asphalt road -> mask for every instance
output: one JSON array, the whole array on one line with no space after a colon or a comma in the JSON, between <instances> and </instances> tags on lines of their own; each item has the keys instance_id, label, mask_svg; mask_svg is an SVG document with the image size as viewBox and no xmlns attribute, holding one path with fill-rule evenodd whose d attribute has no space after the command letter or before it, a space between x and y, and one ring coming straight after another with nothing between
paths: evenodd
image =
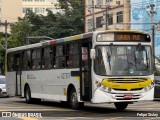
<instances>
[{"instance_id":1,"label":"asphalt road","mask_svg":"<svg viewBox=\"0 0 160 120\"><path fill-rule=\"evenodd\" d=\"M138 102L134 104L130 104L126 110L121 112L116 110L113 104L95 104L97 105L85 104L85 105L84 109L76 111L77 110L72 110L69 105L57 103L49 102L44 102L31 104L27 104L23 98L19 98L13 97L11 98L0 98L0 120L123 120L134 119L139 120L143 119L148 120L156 120L160 119L160 101L152 101ZM8 116L12 116L12 118L10 117Z\"/></svg>"}]
</instances>

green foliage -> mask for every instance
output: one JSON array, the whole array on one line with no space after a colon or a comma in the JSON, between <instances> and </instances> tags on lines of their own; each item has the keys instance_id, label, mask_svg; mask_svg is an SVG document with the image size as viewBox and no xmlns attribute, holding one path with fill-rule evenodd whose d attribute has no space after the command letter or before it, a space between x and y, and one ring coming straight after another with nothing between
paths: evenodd
<instances>
[{"instance_id":1,"label":"green foliage","mask_svg":"<svg viewBox=\"0 0 160 120\"><path fill-rule=\"evenodd\" d=\"M19 22L18 22L11 26L11 35L8 42L8 48L19 46L23 45L25 36L31 33L31 26L29 22L25 19L20 19Z\"/></svg>"},{"instance_id":2,"label":"green foliage","mask_svg":"<svg viewBox=\"0 0 160 120\"><path fill-rule=\"evenodd\" d=\"M84 13L84 3L80 0L59 0L59 4L56 4L58 10L59 9L63 9L64 11L64 13L58 13L54 14L49 10L46 11L49 13L45 16L36 14L30 11L26 14L24 18L19 18L19 21L13 25L12 24L11 31L11 36L9 40L9 48L12 47L20 46L24 44L25 37L28 36L46 36L54 38L60 38L69 36L79 34L84 32L84 19L83 21ZM35 40L30 40L32 43L40 41L33 39Z\"/></svg>"},{"instance_id":3,"label":"green foliage","mask_svg":"<svg viewBox=\"0 0 160 120\"><path fill-rule=\"evenodd\" d=\"M54 38L60 38L69 36L79 34L84 32L84 2L81 0L59 0L59 4L56 4L57 9L62 9L65 11L62 13L58 13L54 14L49 10L46 11L48 12L47 16L39 15L36 14L30 11L26 14L24 18L19 18L17 22L13 25L11 27L11 31L10 29L11 34L9 35L8 36L8 48L11 48L19 46L24 45L25 39L25 37L30 36L46 36ZM5 46L4 43L5 38L4 33L0 33L0 41L1 45L0 50L0 62L4 61L4 48L1 46ZM33 43L40 41L38 40L32 39L34 40L29 40Z\"/></svg>"},{"instance_id":4,"label":"green foliage","mask_svg":"<svg viewBox=\"0 0 160 120\"><path fill-rule=\"evenodd\" d=\"M155 66L154 71L154 75L156 76L160 76L160 72Z\"/></svg>"}]
</instances>

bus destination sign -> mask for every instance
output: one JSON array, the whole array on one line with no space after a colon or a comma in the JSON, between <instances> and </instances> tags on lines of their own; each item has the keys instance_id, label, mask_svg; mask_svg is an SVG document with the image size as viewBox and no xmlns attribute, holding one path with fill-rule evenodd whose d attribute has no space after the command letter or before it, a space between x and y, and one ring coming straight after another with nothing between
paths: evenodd
<instances>
[{"instance_id":1,"label":"bus destination sign","mask_svg":"<svg viewBox=\"0 0 160 120\"><path fill-rule=\"evenodd\" d=\"M118 32L116 33L111 33L99 34L97 37L97 41L122 41L120 42L132 41L135 42L133 41L137 42L135 41L144 42L150 42L150 36L146 34L136 33L132 33L122 32Z\"/></svg>"},{"instance_id":2,"label":"bus destination sign","mask_svg":"<svg viewBox=\"0 0 160 120\"><path fill-rule=\"evenodd\" d=\"M134 41L136 41L134 40L139 41L143 39L143 36L138 34L137 35L135 34L115 34L115 38L114 39L118 41L125 41L123 40L127 41L131 41L129 40Z\"/></svg>"}]
</instances>

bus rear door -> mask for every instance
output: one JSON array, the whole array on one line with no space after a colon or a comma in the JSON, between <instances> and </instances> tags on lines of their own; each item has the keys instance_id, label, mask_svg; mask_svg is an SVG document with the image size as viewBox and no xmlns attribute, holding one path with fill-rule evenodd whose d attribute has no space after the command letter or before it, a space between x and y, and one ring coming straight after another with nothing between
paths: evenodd
<instances>
[{"instance_id":1,"label":"bus rear door","mask_svg":"<svg viewBox=\"0 0 160 120\"><path fill-rule=\"evenodd\" d=\"M16 95L19 96L22 94L21 91L21 72L22 74L21 69L21 53L18 53L14 55L15 63L16 79Z\"/></svg>"}]
</instances>

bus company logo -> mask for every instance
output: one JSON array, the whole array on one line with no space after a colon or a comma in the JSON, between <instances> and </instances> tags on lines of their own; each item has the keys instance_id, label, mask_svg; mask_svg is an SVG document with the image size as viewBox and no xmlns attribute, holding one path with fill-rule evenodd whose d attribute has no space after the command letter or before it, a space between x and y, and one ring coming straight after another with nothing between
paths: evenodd
<instances>
[{"instance_id":1,"label":"bus company logo","mask_svg":"<svg viewBox=\"0 0 160 120\"><path fill-rule=\"evenodd\" d=\"M12 113L10 112L2 112L2 117L12 117Z\"/></svg>"}]
</instances>

